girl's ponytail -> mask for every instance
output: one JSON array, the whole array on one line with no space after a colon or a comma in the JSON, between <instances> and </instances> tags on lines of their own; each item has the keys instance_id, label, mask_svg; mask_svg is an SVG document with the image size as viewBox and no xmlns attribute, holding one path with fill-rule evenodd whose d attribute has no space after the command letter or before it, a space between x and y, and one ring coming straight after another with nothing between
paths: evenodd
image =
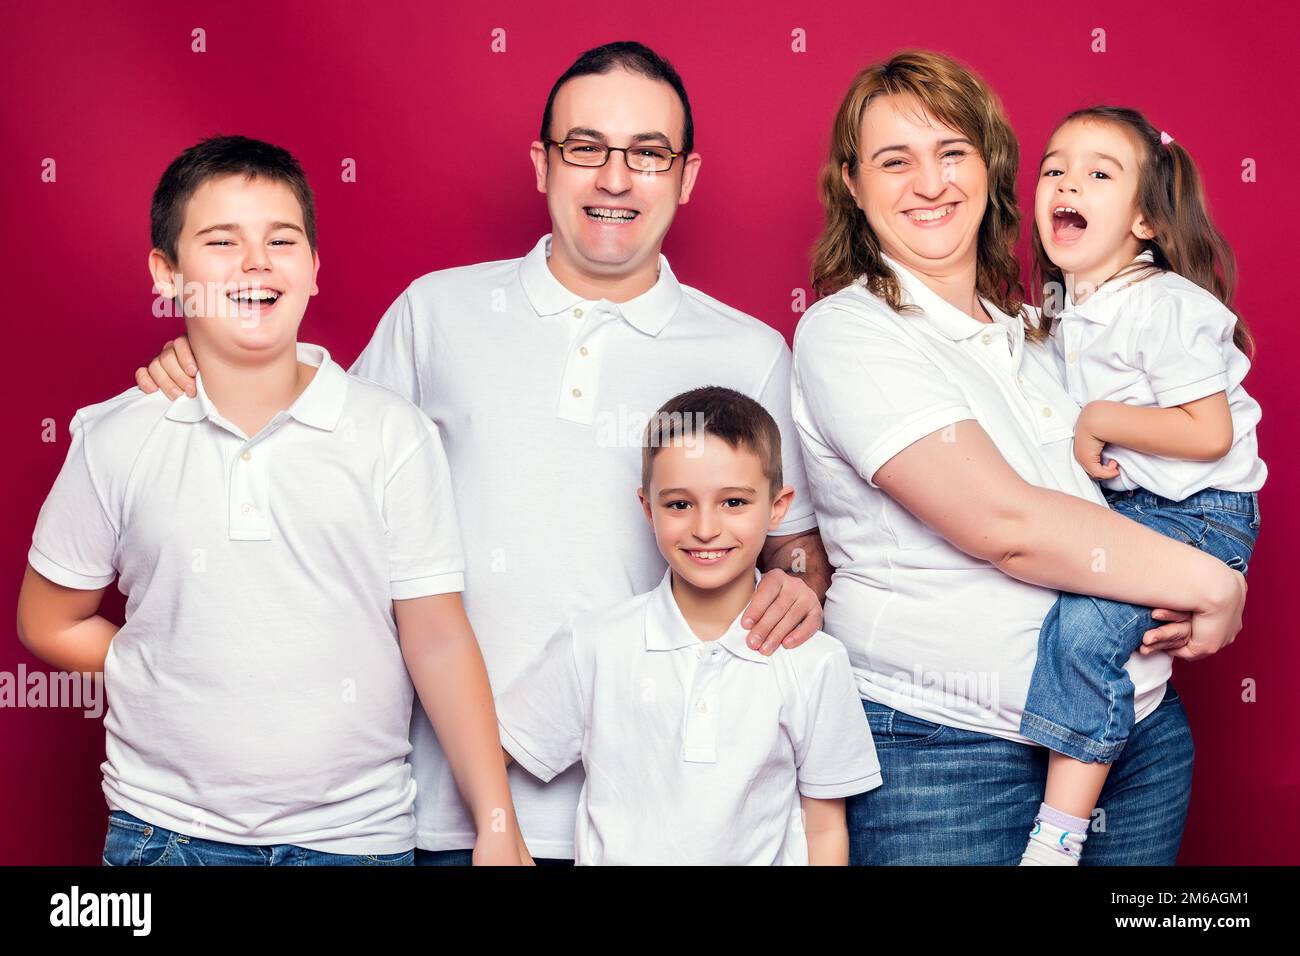
<instances>
[{"instance_id":1,"label":"girl's ponytail","mask_svg":"<svg viewBox=\"0 0 1300 956\"><path fill-rule=\"evenodd\" d=\"M1211 292L1230 309L1236 285L1235 257L1229 245L1214 225L1209 215L1200 176L1190 153L1177 142L1171 140L1157 147L1161 154L1159 164L1167 169L1167 174L1148 177L1154 186L1163 179L1167 196L1170 222L1158 230L1154 245L1158 248L1157 261L1162 257L1167 261L1166 267ZM1233 336L1235 345L1248 356L1254 356L1254 342L1246 324L1238 314Z\"/></svg>"}]
</instances>

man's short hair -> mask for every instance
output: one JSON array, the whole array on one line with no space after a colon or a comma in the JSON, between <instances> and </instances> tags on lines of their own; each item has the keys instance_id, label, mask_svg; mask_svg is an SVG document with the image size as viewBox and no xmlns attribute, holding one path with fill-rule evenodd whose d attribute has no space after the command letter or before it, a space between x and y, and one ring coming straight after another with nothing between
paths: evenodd
<instances>
[{"instance_id":1,"label":"man's short hair","mask_svg":"<svg viewBox=\"0 0 1300 956\"><path fill-rule=\"evenodd\" d=\"M554 101L560 87L569 80L580 76L607 73L619 68L667 83L678 95L684 111L684 136L682 145L671 144L683 153L691 153L694 143L694 131L691 107L683 82L672 65L648 47L636 41L617 41L587 50L557 80L550 91L543 114L540 137L543 141L554 138L550 131Z\"/></svg>"}]
</instances>

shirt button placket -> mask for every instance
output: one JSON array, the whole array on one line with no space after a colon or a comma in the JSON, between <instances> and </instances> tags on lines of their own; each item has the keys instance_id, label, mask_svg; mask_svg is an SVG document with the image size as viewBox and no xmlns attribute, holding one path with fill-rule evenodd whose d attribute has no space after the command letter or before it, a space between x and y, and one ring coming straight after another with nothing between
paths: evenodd
<instances>
[{"instance_id":1,"label":"shirt button placket","mask_svg":"<svg viewBox=\"0 0 1300 956\"><path fill-rule=\"evenodd\" d=\"M246 443L233 462L231 473L231 507L230 518L231 538L238 540L269 540L269 480L265 439L257 449Z\"/></svg>"},{"instance_id":2,"label":"shirt button placket","mask_svg":"<svg viewBox=\"0 0 1300 956\"><path fill-rule=\"evenodd\" d=\"M566 420L589 424L594 418L594 401L599 370L592 342L598 328L608 320L608 313L599 306L593 315L592 310L576 307L571 311L573 323L580 326L570 332L570 349L564 372L559 403L559 417Z\"/></svg>"},{"instance_id":3,"label":"shirt button placket","mask_svg":"<svg viewBox=\"0 0 1300 956\"><path fill-rule=\"evenodd\" d=\"M716 654L711 654L702 646L696 649L698 661L691 684L685 723L684 759L689 762L716 762L716 721L717 717L716 694L719 660Z\"/></svg>"}]
</instances>

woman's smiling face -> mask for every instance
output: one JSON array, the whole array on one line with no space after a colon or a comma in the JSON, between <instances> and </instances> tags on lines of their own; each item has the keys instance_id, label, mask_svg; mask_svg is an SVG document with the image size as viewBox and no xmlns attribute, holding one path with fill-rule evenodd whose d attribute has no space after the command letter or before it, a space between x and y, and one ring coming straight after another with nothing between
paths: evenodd
<instances>
[{"instance_id":1,"label":"woman's smiling face","mask_svg":"<svg viewBox=\"0 0 1300 956\"><path fill-rule=\"evenodd\" d=\"M863 114L858 141L859 164L856 174L851 177L846 163L841 175L886 254L909 267L927 269L975 259L979 229L987 206L988 170L977 148L965 133L950 127L928 114L920 102L911 97L881 96L872 101Z\"/></svg>"}]
</instances>

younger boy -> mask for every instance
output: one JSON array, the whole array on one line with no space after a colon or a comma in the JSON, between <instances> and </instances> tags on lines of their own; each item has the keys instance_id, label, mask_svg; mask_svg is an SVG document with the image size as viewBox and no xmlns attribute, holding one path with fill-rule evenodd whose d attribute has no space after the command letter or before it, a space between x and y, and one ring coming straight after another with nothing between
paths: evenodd
<instances>
[{"instance_id":1,"label":"younger boy","mask_svg":"<svg viewBox=\"0 0 1300 956\"><path fill-rule=\"evenodd\" d=\"M553 635L538 660L497 699L502 746L523 767L545 782L581 759L586 776L578 806L575 846L577 864L847 864L848 841L843 798L881 785L880 766L843 644L820 632L802 645L767 657L749 648L739 621L759 578L755 565L767 535L779 526L793 498L793 488L783 485L779 427L760 404L731 388L705 387L674 397L655 414L646 428L639 499L668 568L659 587L613 606L574 616Z\"/></svg>"},{"instance_id":2,"label":"younger boy","mask_svg":"<svg viewBox=\"0 0 1300 956\"><path fill-rule=\"evenodd\" d=\"M76 412L67 459L39 515L19 603L19 634L31 651L61 669L104 673L109 700L103 787L111 811L103 862L109 865L410 863L415 840L408 732L414 682L479 825L476 862L518 863L517 833L486 672L460 602L464 565L445 458L437 429L414 405L366 380L350 376L321 347L297 342L297 331L319 272L313 196L299 163L283 149L244 137L217 137L188 149L165 170L153 198L151 270L158 291L181 307L190 341L203 363L196 396L174 401L136 389ZM117 576L128 605L121 630L96 613L104 590Z\"/></svg>"}]
</instances>

